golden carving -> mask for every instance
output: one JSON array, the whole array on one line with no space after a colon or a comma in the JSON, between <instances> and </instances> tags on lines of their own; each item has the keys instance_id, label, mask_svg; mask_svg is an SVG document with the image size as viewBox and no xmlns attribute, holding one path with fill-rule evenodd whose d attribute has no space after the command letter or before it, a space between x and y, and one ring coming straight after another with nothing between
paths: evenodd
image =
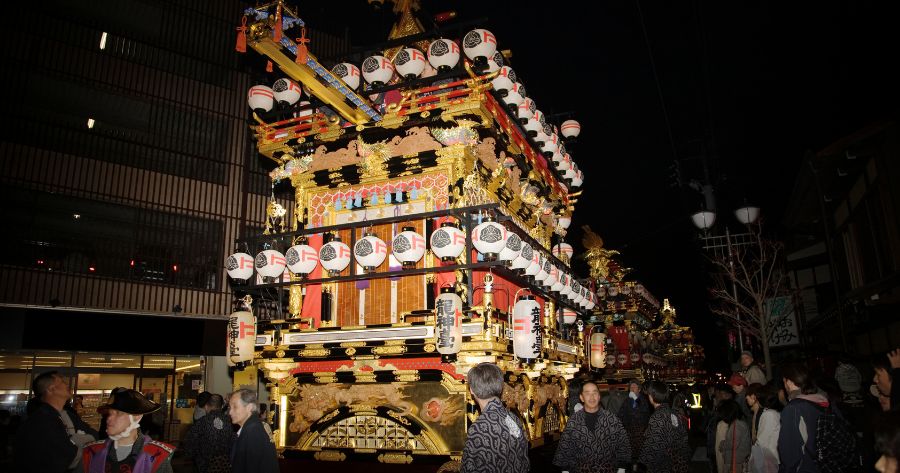
<instances>
[{"instance_id":1,"label":"golden carving","mask_svg":"<svg viewBox=\"0 0 900 473\"><path fill-rule=\"evenodd\" d=\"M424 351L429 353L434 352L436 348L434 344L430 343L429 343L424 346Z\"/></svg>"},{"instance_id":2,"label":"golden carving","mask_svg":"<svg viewBox=\"0 0 900 473\"><path fill-rule=\"evenodd\" d=\"M366 342L362 341L356 341L352 342L343 342L339 345L343 348L348 348L350 347L357 348L366 346Z\"/></svg>"},{"instance_id":3,"label":"golden carving","mask_svg":"<svg viewBox=\"0 0 900 473\"><path fill-rule=\"evenodd\" d=\"M356 349L353 347L348 347L350 348L346 348L345 353L348 356L352 356L356 353Z\"/></svg>"},{"instance_id":4,"label":"golden carving","mask_svg":"<svg viewBox=\"0 0 900 473\"><path fill-rule=\"evenodd\" d=\"M337 378L334 376L316 376L315 379L317 383L322 384L331 384L337 382Z\"/></svg>"},{"instance_id":5,"label":"golden carving","mask_svg":"<svg viewBox=\"0 0 900 473\"><path fill-rule=\"evenodd\" d=\"M276 353L276 357L279 358L284 358L285 354L285 351L283 350L278 350Z\"/></svg>"},{"instance_id":6,"label":"golden carving","mask_svg":"<svg viewBox=\"0 0 900 473\"><path fill-rule=\"evenodd\" d=\"M372 353L380 355L396 355L408 352L407 346L380 346L372 348Z\"/></svg>"},{"instance_id":7,"label":"golden carving","mask_svg":"<svg viewBox=\"0 0 900 473\"><path fill-rule=\"evenodd\" d=\"M400 453L383 453L378 456L378 461L382 463L395 464L408 464L412 463L413 459L411 455Z\"/></svg>"},{"instance_id":8,"label":"golden carving","mask_svg":"<svg viewBox=\"0 0 900 473\"><path fill-rule=\"evenodd\" d=\"M392 418L404 425L409 426L411 425L411 422L407 419L405 415L401 413L398 413L392 410L388 410L387 415Z\"/></svg>"},{"instance_id":9,"label":"golden carving","mask_svg":"<svg viewBox=\"0 0 900 473\"><path fill-rule=\"evenodd\" d=\"M314 453L314 458L319 461L333 461L331 462L343 461L346 459L346 455L342 452L338 450L323 450Z\"/></svg>"},{"instance_id":10,"label":"golden carving","mask_svg":"<svg viewBox=\"0 0 900 473\"><path fill-rule=\"evenodd\" d=\"M416 382L420 380L420 376L416 374L405 374L403 375L399 375L395 376L395 380L399 382Z\"/></svg>"},{"instance_id":11,"label":"golden carving","mask_svg":"<svg viewBox=\"0 0 900 473\"><path fill-rule=\"evenodd\" d=\"M308 348L299 351L299 356L304 357L324 357L330 355L330 350L326 349L313 349Z\"/></svg>"},{"instance_id":12,"label":"golden carving","mask_svg":"<svg viewBox=\"0 0 900 473\"><path fill-rule=\"evenodd\" d=\"M388 129L394 129L399 127L409 119L409 116L400 116L395 113L388 113L383 116L383 119L376 124L376 126L381 128Z\"/></svg>"},{"instance_id":13,"label":"golden carving","mask_svg":"<svg viewBox=\"0 0 900 473\"><path fill-rule=\"evenodd\" d=\"M330 126L327 131L320 133L315 135L315 140L325 142L333 141L345 133L345 129L338 126Z\"/></svg>"},{"instance_id":14,"label":"golden carving","mask_svg":"<svg viewBox=\"0 0 900 473\"><path fill-rule=\"evenodd\" d=\"M333 410L333 411L319 419L317 422L321 424L329 421L341 413L340 412L339 410Z\"/></svg>"}]
</instances>

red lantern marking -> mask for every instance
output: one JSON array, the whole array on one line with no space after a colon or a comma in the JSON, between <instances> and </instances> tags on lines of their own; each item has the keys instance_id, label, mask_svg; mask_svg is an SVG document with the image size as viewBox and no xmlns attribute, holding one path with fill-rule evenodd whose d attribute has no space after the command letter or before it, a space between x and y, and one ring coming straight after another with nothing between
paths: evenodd
<instances>
[{"instance_id":1,"label":"red lantern marking","mask_svg":"<svg viewBox=\"0 0 900 473\"><path fill-rule=\"evenodd\" d=\"M425 247L425 238L421 237L416 234L411 237L412 243L412 249L426 248Z\"/></svg>"},{"instance_id":2,"label":"red lantern marking","mask_svg":"<svg viewBox=\"0 0 900 473\"><path fill-rule=\"evenodd\" d=\"M301 262L302 261L317 260L318 258L318 254L314 251L304 249L300 253Z\"/></svg>"},{"instance_id":3,"label":"red lantern marking","mask_svg":"<svg viewBox=\"0 0 900 473\"><path fill-rule=\"evenodd\" d=\"M238 269L253 268L254 263L253 259L249 258L240 257L238 260Z\"/></svg>"},{"instance_id":4,"label":"red lantern marking","mask_svg":"<svg viewBox=\"0 0 900 473\"><path fill-rule=\"evenodd\" d=\"M242 339L247 337L251 337L255 336L255 328L253 324L247 324L244 322L240 322L239 329L239 338Z\"/></svg>"},{"instance_id":5,"label":"red lantern marking","mask_svg":"<svg viewBox=\"0 0 900 473\"><path fill-rule=\"evenodd\" d=\"M284 257L280 257L273 253L269 255L271 256L270 260L270 264L273 265L280 264L282 265L286 263L286 261Z\"/></svg>"},{"instance_id":6,"label":"red lantern marking","mask_svg":"<svg viewBox=\"0 0 900 473\"><path fill-rule=\"evenodd\" d=\"M416 49L413 49L410 51L411 55L411 60L417 60L426 61L426 59L422 52Z\"/></svg>"},{"instance_id":7,"label":"red lantern marking","mask_svg":"<svg viewBox=\"0 0 900 473\"><path fill-rule=\"evenodd\" d=\"M453 236L453 244L465 244L465 237L463 234L459 233L454 233Z\"/></svg>"},{"instance_id":8,"label":"red lantern marking","mask_svg":"<svg viewBox=\"0 0 900 473\"><path fill-rule=\"evenodd\" d=\"M522 330L530 332L531 328L531 317L527 317L523 318L518 318L514 319L514 330Z\"/></svg>"},{"instance_id":9,"label":"red lantern marking","mask_svg":"<svg viewBox=\"0 0 900 473\"><path fill-rule=\"evenodd\" d=\"M338 257L340 258L344 258L344 257L348 258L350 257L350 253L349 248L342 245L338 247Z\"/></svg>"},{"instance_id":10,"label":"red lantern marking","mask_svg":"<svg viewBox=\"0 0 900 473\"><path fill-rule=\"evenodd\" d=\"M265 96L274 98L274 93L268 90L260 88L251 88L249 94L251 97L257 95Z\"/></svg>"},{"instance_id":11,"label":"red lantern marking","mask_svg":"<svg viewBox=\"0 0 900 473\"><path fill-rule=\"evenodd\" d=\"M389 69L393 71L394 67L392 63L386 59L387 58L382 57L380 67L384 69Z\"/></svg>"},{"instance_id":12,"label":"red lantern marking","mask_svg":"<svg viewBox=\"0 0 900 473\"><path fill-rule=\"evenodd\" d=\"M377 240L375 242L374 249L375 253L380 254L385 254L387 253L387 249L386 245L383 241Z\"/></svg>"},{"instance_id":13,"label":"red lantern marking","mask_svg":"<svg viewBox=\"0 0 900 473\"><path fill-rule=\"evenodd\" d=\"M487 43L491 43L496 45L497 43L495 35L494 35L488 31L484 30L486 31L483 31L483 40Z\"/></svg>"}]
</instances>

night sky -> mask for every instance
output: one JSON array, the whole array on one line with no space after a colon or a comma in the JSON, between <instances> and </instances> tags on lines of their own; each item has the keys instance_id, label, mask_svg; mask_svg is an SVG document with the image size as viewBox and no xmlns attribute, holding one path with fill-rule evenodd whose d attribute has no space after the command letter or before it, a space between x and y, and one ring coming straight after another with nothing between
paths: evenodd
<instances>
[{"instance_id":1,"label":"night sky","mask_svg":"<svg viewBox=\"0 0 900 473\"><path fill-rule=\"evenodd\" d=\"M544 114L570 114L582 124L582 133L570 153L585 174L585 185L567 241L580 250L580 226L587 224L605 239L607 247L620 250L624 264L660 299L668 297L678 310L681 323L693 326L699 342L709 348L723 344L707 307L705 261L688 215L700 209L701 195L687 187L672 186L670 165L679 160L684 183L703 179L701 150L706 148L722 220L735 222L730 210L748 202L761 207L766 231L784 237L780 221L805 151L819 149L869 123L895 118L898 107L898 12L895 2L856 1L834 2L639 2L633 0L588 2L456 2L423 0L423 18L454 8L460 20L486 18L484 26L497 36L500 49L512 50L512 66ZM355 46L384 41L395 18L388 4L378 12L362 0L299 3L299 14L313 28L348 36Z\"/></svg>"}]
</instances>

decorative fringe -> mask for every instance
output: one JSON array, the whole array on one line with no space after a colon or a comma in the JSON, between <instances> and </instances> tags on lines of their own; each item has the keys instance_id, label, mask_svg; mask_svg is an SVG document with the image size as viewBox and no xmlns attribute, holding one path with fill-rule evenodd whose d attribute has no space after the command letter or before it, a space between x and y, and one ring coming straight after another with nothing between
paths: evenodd
<instances>
[{"instance_id":1,"label":"decorative fringe","mask_svg":"<svg viewBox=\"0 0 900 473\"><path fill-rule=\"evenodd\" d=\"M273 63L269 60L266 65L266 71L270 73L273 72Z\"/></svg>"},{"instance_id":2,"label":"decorative fringe","mask_svg":"<svg viewBox=\"0 0 900 473\"><path fill-rule=\"evenodd\" d=\"M302 26L301 33L301 37L296 39L297 50L296 61L297 64L305 64L307 60L308 50L306 43L309 43L310 41L306 36L306 28Z\"/></svg>"},{"instance_id":3,"label":"decorative fringe","mask_svg":"<svg viewBox=\"0 0 900 473\"><path fill-rule=\"evenodd\" d=\"M273 38L276 43L280 43L282 38L282 27L283 29L282 20L282 7L280 3L277 8L275 17L274 34L274 38Z\"/></svg>"},{"instance_id":4,"label":"decorative fringe","mask_svg":"<svg viewBox=\"0 0 900 473\"><path fill-rule=\"evenodd\" d=\"M237 52L244 53L246 52L247 41L246 34L248 28L246 25L247 21L247 17L245 15L242 19L242 23L240 27L237 28L238 34L235 49Z\"/></svg>"}]
</instances>

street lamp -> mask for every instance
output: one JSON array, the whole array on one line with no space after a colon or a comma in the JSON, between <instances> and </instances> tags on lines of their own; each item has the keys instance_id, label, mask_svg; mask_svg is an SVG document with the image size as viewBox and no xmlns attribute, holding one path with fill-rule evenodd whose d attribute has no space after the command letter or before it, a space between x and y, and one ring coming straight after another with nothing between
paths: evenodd
<instances>
[{"instance_id":1,"label":"street lamp","mask_svg":"<svg viewBox=\"0 0 900 473\"><path fill-rule=\"evenodd\" d=\"M691 218L695 226L703 232L702 238L704 245L704 250L711 251L717 256L727 256L730 271L734 273L734 252L735 248L753 244L753 235L749 231L744 233L732 234L726 224L724 237L719 235L708 235L716 220L716 212L707 210L702 210L693 214ZM759 207L748 205L735 210L734 214L738 221L747 226L755 223L758 219L760 211ZM740 323L740 313L736 311L737 328L740 352L744 350L742 330ZM737 288L734 279L732 279L732 291L734 299L737 300Z\"/></svg>"}]
</instances>

